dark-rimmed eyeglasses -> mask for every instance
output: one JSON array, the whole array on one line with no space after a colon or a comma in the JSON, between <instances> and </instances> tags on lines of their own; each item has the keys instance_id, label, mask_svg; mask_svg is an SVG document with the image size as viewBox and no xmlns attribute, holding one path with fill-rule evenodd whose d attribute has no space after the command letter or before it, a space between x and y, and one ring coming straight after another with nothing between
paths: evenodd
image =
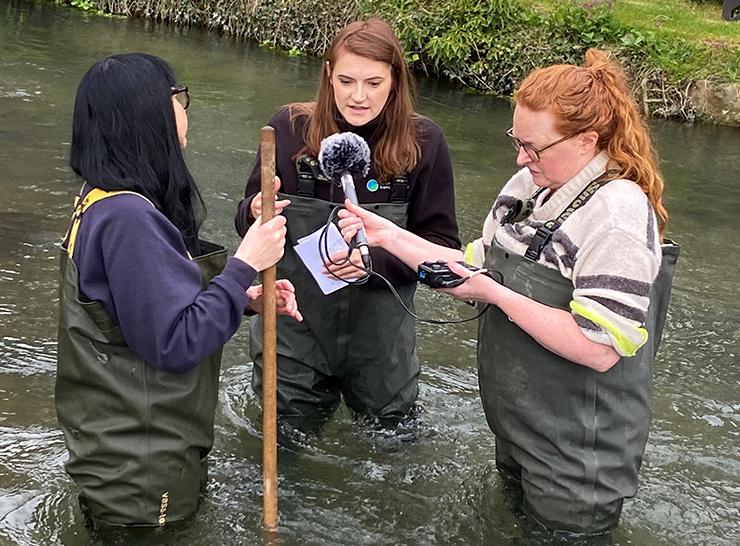
<instances>
[{"instance_id":1,"label":"dark-rimmed eyeglasses","mask_svg":"<svg viewBox=\"0 0 740 546\"><path fill-rule=\"evenodd\" d=\"M554 146L575 136L575 134L565 136L541 148L536 148L530 144L520 141L513 133L513 128L511 128L505 132L514 147L518 152L522 147L531 160L536 163L541 160L540 155L546 150Z\"/></svg>"},{"instance_id":2,"label":"dark-rimmed eyeglasses","mask_svg":"<svg viewBox=\"0 0 740 546\"><path fill-rule=\"evenodd\" d=\"M171 93L178 101L186 111L190 102L190 98L187 86L172 86L171 89Z\"/></svg>"}]
</instances>

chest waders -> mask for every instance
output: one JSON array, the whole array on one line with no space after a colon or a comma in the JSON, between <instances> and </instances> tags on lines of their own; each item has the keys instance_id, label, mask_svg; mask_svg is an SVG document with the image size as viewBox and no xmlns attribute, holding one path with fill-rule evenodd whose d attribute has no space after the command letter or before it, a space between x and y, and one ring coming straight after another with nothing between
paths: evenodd
<instances>
[{"instance_id":1,"label":"chest waders","mask_svg":"<svg viewBox=\"0 0 740 546\"><path fill-rule=\"evenodd\" d=\"M669 300L673 270L678 256L679 246L671 244L663 246L663 257L659 273L650 293L650 305L645 326L650 338L634 357L620 359L609 371L602 373L566 360L544 348L493 305L479 321L478 364L480 392L487 420L496 437L496 463L503 476L521 485L524 512L549 529L580 533L599 533L617 525L624 499L636 494L638 473L647 440L650 418L651 384L651 365L658 348ZM573 291L572 283L555 270L506 251L497 244L495 238L483 266L501 273L504 285L543 304L568 311Z\"/></svg>"},{"instance_id":2,"label":"chest waders","mask_svg":"<svg viewBox=\"0 0 740 546\"><path fill-rule=\"evenodd\" d=\"M278 278L288 278L293 283L304 320L299 323L288 317L278 316L277 350L278 413L283 421L305 429L319 425L339 406L341 394L349 408L358 414L393 421L406 415L418 396L418 376L421 368L415 351L415 320L404 311L383 282L371 277L366 284L345 287L325 296L293 248L298 239L323 227L335 204L310 197L280 194L280 199L289 198L292 203L282 211L287 219L287 238L284 256L277 266ZM254 362L253 385L256 394L262 396L262 370L263 324L261 316L254 316L251 323L250 352ZM406 224L408 203L363 204L366 208L402 226ZM395 287L405 304L412 310L415 283Z\"/></svg>"},{"instance_id":3,"label":"chest waders","mask_svg":"<svg viewBox=\"0 0 740 546\"><path fill-rule=\"evenodd\" d=\"M76 264L71 258L78 224L87 207L97 200L128 192L105 192L94 189L76 208L70 233L69 250L62 248L60 264L60 308L58 357L55 396L57 413L69 453L66 470L81 489L81 503L95 520L111 525L155 526L186 518L196 512L200 491L207 478L207 456L213 444L213 419L217 399L221 349L186 373L175 374L156 369L144 362L128 347L119 327L111 318L100 302L81 300ZM202 255L194 259L201 268L203 286L226 265L227 254L224 247L201 241Z\"/></svg>"}]
</instances>

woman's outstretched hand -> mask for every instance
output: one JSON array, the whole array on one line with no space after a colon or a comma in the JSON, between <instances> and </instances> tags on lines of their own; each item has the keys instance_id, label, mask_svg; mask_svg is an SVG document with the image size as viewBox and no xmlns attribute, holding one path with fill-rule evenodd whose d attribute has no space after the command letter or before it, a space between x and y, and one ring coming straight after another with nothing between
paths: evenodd
<instances>
[{"instance_id":1,"label":"woman's outstretched hand","mask_svg":"<svg viewBox=\"0 0 740 546\"><path fill-rule=\"evenodd\" d=\"M277 192L279 191L281 184L279 177L275 176L275 215L281 214L283 209L290 204L290 200L286 199L282 200L278 200ZM262 196L260 191L255 195L250 204L250 212L252 217L256 219L262 214Z\"/></svg>"},{"instance_id":2,"label":"woman's outstretched hand","mask_svg":"<svg viewBox=\"0 0 740 546\"><path fill-rule=\"evenodd\" d=\"M494 303L496 298L497 290L501 289L500 285L490 277L486 275L473 272L454 261L447 262L450 271L467 280L457 287L449 289L440 289L439 291L450 295L457 299L465 301L474 301L488 303Z\"/></svg>"},{"instance_id":3,"label":"woman's outstretched hand","mask_svg":"<svg viewBox=\"0 0 740 546\"><path fill-rule=\"evenodd\" d=\"M297 301L295 297L295 288L289 280L285 279L278 279L276 282L276 290L277 312L279 314L289 316L298 321L302 321L303 317L299 311ZM252 310L261 314L263 311L263 285L261 284L249 287L246 292L249 299L248 307Z\"/></svg>"},{"instance_id":4,"label":"woman's outstretched hand","mask_svg":"<svg viewBox=\"0 0 740 546\"><path fill-rule=\"evenodd\" d=\"M256 219L243 238L234 256L245 262L257 271L263 271L278 262L283 257L286 234L286 220L284 216L278 215L263 224L261 216Z\"/></svg>"},{"instance_id":5,"label":"woman's outstretched hand","mask_svg":"<svg viewBox=\"0 0 740 546\"><path fill-rule=\"evenodd\" d=\"M364 226L369 247L370 246L383 246L385 241L390 240L400 228L391 221L351 203L349 200L345 200L345 209L340 210L338 214L340 220L338 224L343 238L349 243L356 233Z\"/></svg>"}]
</instances>

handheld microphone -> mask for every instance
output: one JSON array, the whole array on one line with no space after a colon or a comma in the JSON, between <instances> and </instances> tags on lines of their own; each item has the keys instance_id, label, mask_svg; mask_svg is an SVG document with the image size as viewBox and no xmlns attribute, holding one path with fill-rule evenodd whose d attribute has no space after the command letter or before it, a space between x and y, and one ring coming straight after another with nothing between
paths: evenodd
<instances>
[{"instance_id":1,"label":"handheld microphone","mask_svg":"<svg viewBox=\"0 0 740 546\"><path fill-rule=\"evenodd\" d=\"M345 132L331 135L323 139L321 143L318 158L321 168L325 175L334 180L339 179L346 197L352 204L359 205L352 175L356 174L365 177L369 171L370 153L368 145L363 138L353 132ZM362 227L354 237L355 245L359 248L363 264L367 270L372 267L366 235Z\"/></svg>"}]
</instances>

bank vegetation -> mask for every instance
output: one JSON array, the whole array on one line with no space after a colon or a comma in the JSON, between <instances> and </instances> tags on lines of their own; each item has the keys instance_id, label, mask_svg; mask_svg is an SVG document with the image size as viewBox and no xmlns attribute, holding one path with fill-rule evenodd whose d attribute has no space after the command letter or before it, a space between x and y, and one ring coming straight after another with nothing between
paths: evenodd
<instances>
[{"instance_id":1,"label":"bank vegetation","mask_svg":"<svg viewBox=\"0 0 740 546\"><path fill-rule=\"evenodd\" d=\"M647 115L693 121L697 118L740 127L740 21L722 21L722 0L662 0L658 3L623 0L570 0L564 1L482 0L60 0L78 7L133 17L143 17L179 25L200 26L294 54L322 55L336 30L353 19L380 14L393 24L415 69L435 77L447 78L476 91L509 97L518 83L531 69L555 63L582 63L585 50L590 47L611 49L628 70L636 98Z\"/></svg>"}]
</instances>

